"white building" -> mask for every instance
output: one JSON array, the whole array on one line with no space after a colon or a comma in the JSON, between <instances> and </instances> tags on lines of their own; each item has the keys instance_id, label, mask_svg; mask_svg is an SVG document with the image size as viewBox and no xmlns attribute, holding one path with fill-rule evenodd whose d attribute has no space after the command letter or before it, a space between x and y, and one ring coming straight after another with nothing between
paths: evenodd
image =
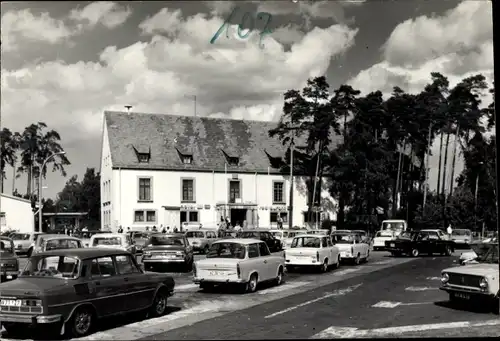
<instances>
[{"instance_id":1,"label":"white building","mask_svg":"<svg viewBox=\"0 0 500 341\"><path fill-rule=\"evenodd\" d=\"M19 197L2 194L0 196L0 227L1 231L14 230L25 233L34 232L34 216L30 201Z\"/></svg>"},{"instance_id":2,"label":"white building","mask_svg":"<svg viewBox=\"0 0 500 341\"><path fill-rule=\"evenodd\" d=\"M288 215L290 176L278 171L286 150L278 140L268 136L268 130L274 127L276 123L183 116L112 112L105 112L103 129L101 163L101 229L116 230L120 226L136 229L155 226L178 227L184 222L214 226L225 216L229 216L232 222L247 222L248 226L265 227L276 226L278 214L283 218L284 226L288 226ZM307 193L302 177L295 176L293 225L304 226L307 207ZM332 212L323 212L332 216Z\"/></svg>"}]
</instances>

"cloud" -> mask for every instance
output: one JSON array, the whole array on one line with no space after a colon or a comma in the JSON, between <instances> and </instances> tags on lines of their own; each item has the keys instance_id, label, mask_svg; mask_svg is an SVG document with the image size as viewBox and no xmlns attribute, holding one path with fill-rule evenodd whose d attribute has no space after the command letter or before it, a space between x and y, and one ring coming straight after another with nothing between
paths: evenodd
<instances>
[{"instance_id":1,"label":"cloud","mask_svg":"<svg viewBox=\"0 0 500 341\"><path fill-rule=\"evenodd\" d=\"M298 26L292 24L288 24L288 25L280 27L273 31L273 38L277 40L279 42L283 44L291 44L301 40L304 36L305 34L298 27Z\"/></svg>"},{"instance_id":2,"label":"cloud","mask_svg":"<svg viewBox=\"0 0 500 341\"><path fill-rule=\"evenodd\" d=\"M93 2L81 9L74 9L69 13L69 18L76 21L83 22L91 28L95 26L99 23L110 29L115 28L121 25L129 18L132 13L131 9L113 2L97 1L99 2Z\"/></svg>"},{"instance_id":3,"label":"cloud","mask_svg":"<svg viewBox=\"0 0 500 341\"><path fill-rule=\"evenodd\" d=\"M18 11L9 11L2 15L1 20L1 38L3 51L8 52L12 51L18 48L18 40L23 38L29 41L34 41L43 42L51 44L56 44L65 40L74 34L74 30L66 25L63 20L51 18L48 12L43 12L37 15L33 14L30 9L25 9Z\"/></svg>"},{"instance_id":4,"label":"cloud","mask_svg":"<svg viewBox=\"0 0 500 341\"><path fill-rule=\"evenodd\" d=\"M471 1L464 1L453 9L438 17L431 17L423 16L405 21L397 26L390 35L383 47L383 60L369 68L361 71L347 83L367 94L371 91L380 90L388 96L396 85L412 93L416 93L422 90L424 86L430 82L430 72L440 72L448 78L452 87L464 78L479 73L484 74L491 87L493 79L493 52L491 2ZM437 179L439 144L435 141L432 147L430 182L431 186L435 187ZM491 96L485 95L483 99L484 107L491 102ZM461 159L454 174L459 174L463 166ZM453 142L448 149L451 156ZM451 167L451 158L447 167Z\"/></svg>"}]
</instances>

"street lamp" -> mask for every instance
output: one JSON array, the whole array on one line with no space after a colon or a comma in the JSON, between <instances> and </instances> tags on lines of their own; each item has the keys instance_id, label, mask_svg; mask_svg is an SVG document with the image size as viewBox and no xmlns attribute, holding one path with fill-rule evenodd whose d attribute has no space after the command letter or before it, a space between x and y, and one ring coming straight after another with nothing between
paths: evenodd
<instances>
[{"instance_id":1,"label":"street lamp","mask_svg":"<svg viewBox=\"0 0 500 341\"><path fill-rule=\"evenodd\" d=\"M62 155L67 154L64 152L59 152L52 154L49 156L43 161L39 176L40 176L39 187L39 195L38 199L39 205L39 212L38 210L39 218L39 225L38 232L42 232L42 190L43 186L42 185L43 179L42 174L46 164L49 160L58 155Z\"/></svg>"}]
</instances>

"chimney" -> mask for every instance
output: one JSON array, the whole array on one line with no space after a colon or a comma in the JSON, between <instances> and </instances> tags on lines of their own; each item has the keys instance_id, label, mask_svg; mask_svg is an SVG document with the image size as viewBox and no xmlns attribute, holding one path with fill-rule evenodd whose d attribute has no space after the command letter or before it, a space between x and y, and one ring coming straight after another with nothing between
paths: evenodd
<instances>
[{"instance_id":1,"label":"chimney","mask_svg":"<svg viewBox=\"0 0 500 341\"><path fill-rule=\"evenodd\" d=\"M133 107L130 105L126 105L124 106L127 110L127 113L130 114L130 109Z\"/></svg>"}]
</instances>

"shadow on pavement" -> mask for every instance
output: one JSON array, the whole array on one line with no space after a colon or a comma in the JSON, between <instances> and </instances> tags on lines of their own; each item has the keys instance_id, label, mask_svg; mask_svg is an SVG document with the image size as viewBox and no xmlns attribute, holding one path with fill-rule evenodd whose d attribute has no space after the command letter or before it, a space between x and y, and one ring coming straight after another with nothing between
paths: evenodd
<instances>
[{"instance_id":1,"label":"shadow on pavement","mask_svg":"<svg viewBox=\"0 0 500 341\"><path fill-rule=\"evenodd\" d=\"M440 307L461 311L466 311L475 313L488 314L492 314L492 306L484 304L476 304L465 302L438 301L433 304Z\"/></svg>"}]
</instances>

